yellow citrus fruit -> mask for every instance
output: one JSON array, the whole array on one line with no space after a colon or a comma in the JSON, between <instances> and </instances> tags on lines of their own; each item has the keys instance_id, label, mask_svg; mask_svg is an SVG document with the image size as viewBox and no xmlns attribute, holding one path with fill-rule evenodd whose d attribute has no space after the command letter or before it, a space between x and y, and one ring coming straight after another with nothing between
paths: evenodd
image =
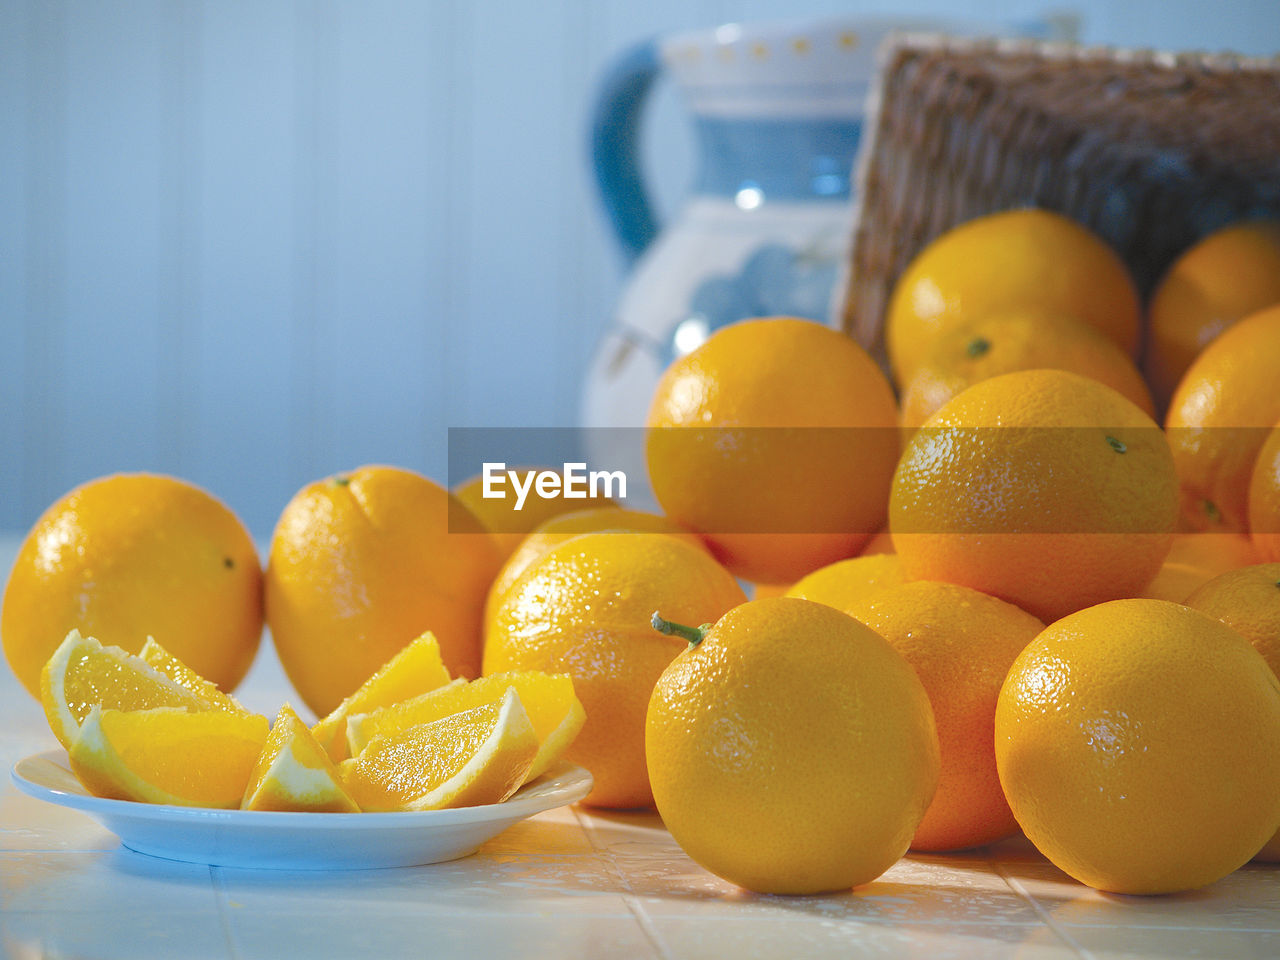
<instances>
[{"instance_id":1,"label":"yellow citrus fruit","mask_svg":"<svg viewBox=\"0 0 1280 960\"><path fill-rule=\"evenodd\" d=\"M839 561L821 568L805 576L787 590L786 595L826 604L848 613L854 605L865 597L888 587L897 586L907 582L900 558L892 553L866 555Z\"/></svg>"},{"instance_id":2,"label":"yellow citrus fruit","mask_svg":"<svg viewBox=\"0 0 1280 960\"><path fill-rule=\"evenodd\" d=\"M528 714L539 742L538 753L525 778L532 779L547 771L564 753L580 731L585 720L585 712L574 691L572 679L567 674L548 674L535 671L518 671L482 677L470 682L457 681L440 688L366 714L355 715L348 721L348 736L351 755L358 755L374 738L438 719L488 703L501 701L509 689L515 689Z\"/></svg>"},{"instance_id":3,"label":"yellow citrus fruit","mask_svg":"<svg viewBox=\"0 0 1280 960\"><path fill-rule=\"evenodd\" d=\"M590 770L595 783L585 802L593 805L626 808L652 805L652 797L644 762L644 715L654 683L681 648L681 642L656 634L648 624L654 610L661 609L688 622L710 622L746 599L740 585L705 551L669 535L638 533L621 536L601 532L583 534L553 548L529 566L505 594L490 618L484 652L484 675L527 670L569 674L587 717L565 758Z\"/></svg>"},{"instance_id":4,"label":"yellow citrus fruit","mask_svg":"<svg viewBox=\"0 0 1280 960\"><path fill-rule=\"evenodd\" d=\"M659 381L647 419L646 462L654 494L668 517L703 535L714 554L736 575L758 583L790 582L825 564L854 554L883 525L885 497L899 450L896 403L886 378L864 350L845 335L811 321L777 317L742 321L720 329L694 351L676 360Z\"/></svg>"},{"instance_id":5,"label":"yellow citrus fruit","mask_svg":"<svg viewBox=\"0 0 1280 960\"><path fill-rule=\"evenodd\" d=\"M395 655L313 727L312 735L335 763L349 756L347 748L347 721L350 716L389 706L449 684L450 676L442 661L439 645L434 635L428 632L412 641Z\"/></svg>"},{"instance_id":6,"label":"yellow citrus fruit","mask_svg":"<svg viewBox=\"0 0 1280 960\"><path fill-rule=\"evenodd\" d=\"M1184 603L1221 621L1245 637L1263 657L1274 673L1280 675L1280 562L1244 566L1217 576L1188 596ZM1254 858L1258 860L1280 863L1280 830Z\"/></svg>"},{"instance_id":7,"label":"yellow citrus fruit","mask_svg":"<svg viewBox=\"0 0 1280 960\"><path fill-rule=\"evenodd\" d=\"M684 539L692 545L703 547L702 540L670 519L655 513L612 506L605 506L563 514L545 521L522 539L519 545L509 556L491 584L486 602L486 618L499 599L532 562L549 550L570 538L582 533L607 531L630 532L665 533Z\"/></svg>"},{"instance_id":8,"label":"yellow citrus fruit","mask_svg":"<svg viewBox=\"0 0 1280 960\"><path fill-rule=\"evenodd\" d=\"M1136 289L1125 265L1106 243L1084 227L1059 214L1039 209L1016 209L975 218L939 236L916 255L896 283L886 318L886 346L896 383L905 387L937 335L960 323L1011 310L1032 309L1072 316L1098 330L1129 354L1135 354L1140 335L1140 306Z\"/></svg>"},{"instance_id":9,"label":"yellow citrus fruit","mask_svg":"<svg viewBox=\"0 0 1280 960\"><path fill-rule=\"evenodd\" d=\"M1004 599L1049 622L1069 612L1105 600L1137 594L1156 574L1168 552L1177 516L1177 483L1166 437L1145 413L1114 391L1089 378L1058 370L1034 370L1001 375L974 385L947 403L911 437L898 468L890 498L890 529L907 578L955 582Z\"/></svg>"},{"instance_id":10,"label":"yellow citrus fruit","mask_svg":"<svg viewBox=\"0 0 1280 960\"><path fill-rule=\"evenodd\" d=\"M1276 371L1280 369L1280 304L1243 318L1212 341L1191 364L1174 393L1165 422L1181 485L1182 511L1192 529L1242 532L1248 529L1248 494L1255 463L1271 429L1280 419L1280 391L1275 388Z\"/></svg>"},{"instance_id":11,"label":"yellow citrus fruit","mask_svg":"<svg viewBox=\"0 0 1280 960\"><path fill-rule=\"evenodd\" d=\"M290 705L284 704L281 708L252 770L244 790L241 805L243 809L263 811L325 812L359 812L359 808L341 783L337 769L328 755Z\"/></svg>"},{"instance_id":12,"label":"yellow citrus fruit","mask_svg":"<svg viewBox=\"0 0 1280 960\"><path fill-rule=\"evenodd\" d=\"M911 664L929 696L940 744L940 773L937 791L912 840L911 848L924 851L958 850L988 844L1015 833L1018 827L1000 786L993 745L996 703L1007 672L1021 651L1039 634L1045 624L1016 606L959 585L917 580L856 599L847 612L885 638Z\"/></svg>"},{"instance_id":13,"label":"yellow citrus fruit","mask_svg":"<svg viewBox=\"0 0 1280 960\"><path fill-rule=\"evenodd\" d=\"M0 625L5 654L14 672L29 692L38 697L40 669L72 628L135 654L151 635L200 674L228 692L244 677L256 653L262 632L262 588L259 561L250 535L228 507L200 488L170 477L148 474L119 474L93 480L69 492L46 510L22 542L5 590Z\"/></svg>"},{"instance_id":14,"label":"yellow citrus fruit","mask_svg":"<svg viewBox=\"0 0 1280 960\"><path fill-rule=\"evenodd\" d=\"M886 528L877 533L862 549L860 556L867 556L881 554L890 554L895 552L891 532Z\"/></svg>"},{"instance_id":15,"label":"yellow citrus fruit","mask_svg":"<svg viewBox=\"0 0 1280 960\"><path fill-rule=\"evenodd\" d=\"M81 725L94 707L130 711L159 707L174 707L200 711L217 708L200 690L194 690L153 667L139 657L114 646L102 646L95 638L82 636L73 629L59 646L42 670L40 684L40 699L51 730L63 746L69 750Z\"/></svg>"},{"instance_id":16,"label":"yellow citrus fruit","mask_svg":"<svg viewBox=\"0 0 1280 960\"><path fill-rule=\"evenodd\" d=\"M503 698L429 723L414 726L372 740L358 757L345 760L338 766L345 785L363 811L426 810L499 803L511 796L522 785L539 749L533 726L514 689L508 689Z\"/></svg>"},{"instance_id":17,"label":"yellow citrus fruit","mask_svg":"<svg viewBox=\"0 0 1280 960\"><path fill-rule=\"evenodd\" d=\"M1248 496L1248 515L1251 539L1258 560L1280 561L1280 422L1269 433L1260 450L1251 475Z\"/></svg>"},{"instance_id":18,"label":"yellow citrus fruit","mask_svg":"<svg viewBox=\"0 0 1280 960\"><path fill-rule=\"evenodd\" d=\"M1142 598L1181 602L1198 587L1212 579L1214 574L1210 569L1194 564L1166 559L1151 581L1134 596Z\"/></svg>"},{"instance_id":19,"label":"yellow citrus fruit","mask_svg":"<svg viewBox=\"0 0 1280 960\"><path fill-rule=\"evenodd\" d=\"M1043 368L1066 370L1091 377L1121 393L1150 416L1156 415L1149 391L1132 359L1105 334L1075 318L1030 306L1015 310L987 315L941 329L903 388L901 418L905 427L917 427L941 406L969 386L993 376L1023 370Z\"/></svg>"},{"instance_id":20,"label":"yellow citrus fruit","mask_svg":"<svg viewBox=\"0 0 1280 960\"><path fill-rule=\"evenodd\" d=\"M249 712L231 695L223 692L212 682L202 677L179 659L167 651L154 638L148 637L138 655L144 663L194 693L212 708L244 714Z\"/></svg>"},{"instance_id":21,"label":"yellow citrus fruit","mask_svg":"<svg viewBox=\"0 0 1280 960\"><path fill-rule=\"evenodd\" d=\"M484 497L484 475L478 475L454 487L452 492L469 509L493 536L501 557L505 559L520 545L526 535L548 521L563 514L581 511L588 504L599 505L612 502L603 496L590 495L583 499L562 496L559 490L553 495L542 495L536 485L536 474L548 472L547 468L520 467L511 468L518 478L514 482L508 477L494 489L502 496ZM519 498L515 483L526 493L522 503ZM563 479L562 471L557 471Z\"/></svg>"},{"instance_id":22,"label":"yellow citrus fruit","mask_svg":"<svg viewBox=\"0 0 1280 960\"><path fill-rule=\"evenodd\" d=\"M317 716L324 716L414 638L430 630L438 640L444 664L453 675L475 676L479 669L484 596L499 564L493 539L463 504L432 481L410 470L374 465L311 483L296 494L282 512L273 535L266 577L266 617L281 663L302 700Z\"/></svg>"},{"instance_id":23,"label":"yellow citrus fruit","mask_svg":"<svg viewBox=\"0 0 1280 960\"><path fill-rule=\"evenodd\" d=\"M753 601L730 610L672 662L659 679L647 710L645 748L657 808L676 841L698 863L728 881L761 893L806 894L846 889L874 880L904 854L939 782L938 740L926 692L907 662L879 635L847 615L820 603L786 597Z\"/></svg>"},{"instance_id":24,"label":"yellow citrus fruit","mask_svg":"<svg viewBox=\"0 0 1280 960\"><path fill-rule=\"evenodd\" d=\"M1238 320L1280 301L1280 222L1258 220L1231 224L1203 237L1176 259L1153 290L1148 310L1148 333L1145 369L1155 395L1165 404L1191 363L1211 341Z\"/></svg>"},{"instance_id":25,"label":"yellow citrus fruit","mask_svg":"<svg viewBox=\"0 0 1280 960\"><path fill-rule=\"evenodd\" d=\"M1116 893L1151 894L1191 890L1211 883L1247 862L1280 827L1280 683L1257 651L1239 634L1203 612L1163 600L1117 600L1077 612L1049 626L1015 661L1001 692L996 712L996 757L1001 783L1017 821L1033 844L1060 869L1089 886Z\"/></svg>"},{"instance_id":26,"label":"yellow citrus fruit","mask_svg":"<svg viewBox=\"0 0 1280 960\"><path fill-rule=\"evenodd\" d=\"M268 722L265 716L214 710L192 712L176 706L124 711L93 706L68 750L72 770L89 791L100 797L152 803L221 808L238 808L251 772L268 735Z\"/></svg>"}]
</instances>

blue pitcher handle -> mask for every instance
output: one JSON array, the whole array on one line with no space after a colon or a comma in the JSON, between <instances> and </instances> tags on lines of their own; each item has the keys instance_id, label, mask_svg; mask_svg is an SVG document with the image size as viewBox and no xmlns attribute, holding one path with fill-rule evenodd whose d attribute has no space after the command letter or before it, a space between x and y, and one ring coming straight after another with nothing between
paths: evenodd
<instances>
[{"instance_id":1,"label":"blue pitcher handle","mask_svg":"<svg viewBox=\"0 0 1280 960\"><path fill-rule=\"evenodd\" d=\"M639 123L648 94L661 69L657 43L651 39L637 43L619 54L606 70L593 109L591 127L591 148L594 173L607 215L629 266L636 260L657 235L658 226L646 192L639 162L640 134Z\"/></svg>"}]
</instances>

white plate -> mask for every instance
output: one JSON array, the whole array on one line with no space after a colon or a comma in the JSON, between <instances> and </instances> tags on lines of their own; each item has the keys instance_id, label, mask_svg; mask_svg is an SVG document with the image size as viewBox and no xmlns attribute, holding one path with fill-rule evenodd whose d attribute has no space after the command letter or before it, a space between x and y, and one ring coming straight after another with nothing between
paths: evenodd
<instances>
[{"instance_id":1,"label":"white plate","mask_svg":"<svg viewBox=\"0 0 1280 960\"><path fill-rule=\"evenodd\" d=\"M583 799L592 787L591 775L582 767L562 765L522 788L504 803L436 811L375 813L315 813L218 810L98 798L89 794L70 770L63 750L53 750L19 760L10 774L17 787L33 797L88 813L120 838L124 846L138 852L168 859L225 866L284 869L347 869L402 866L440 862L464 857L511 825L534 814Z\"/></svg>"}]
</instances>

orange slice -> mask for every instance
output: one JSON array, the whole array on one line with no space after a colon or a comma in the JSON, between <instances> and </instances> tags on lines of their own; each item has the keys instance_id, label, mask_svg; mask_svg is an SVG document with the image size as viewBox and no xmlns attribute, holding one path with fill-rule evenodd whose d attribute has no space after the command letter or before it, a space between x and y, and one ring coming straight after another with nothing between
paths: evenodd
<instances>
[{"instance_id":1,"label":"orange slice","mask_svg":"<svg viewBox=\"0 0 1280 960\"><path fill-rule=\"evenodd\" d=\"M359 808L342 785L333 762L289 704L285 704L281 708L246 786L241 805L243 809L270 811L357 812Z\"/></svg>"},{"instance_id":2,"label":"orange slice","mask_svg":"<svg viewBox=\"0 0 1280 960\"><path fill-rule=\"evenodd\" d=\"M575 694L571 677L566 674L550 674L537 671L515 671L478 678L470 682L457 681L409 700L373 712L349 717L347 727L348 745L353 756L359 754L376 737L401 731L411 726L434 721L482 705L501 701L509 688L514 688L531 721L541 746L526 779L532 779L544 773L564 752L582 728L586 715L581 703Z\"/></svg>"},{"instance_id":3,"label":"orange slice","mask_svg":"<svg viewBox=\"0 0 1280 960\"><path fill-rule=\"evenodd\" d=\"M138 656L150 666L194 693L213 708L246 715L249 711L233 697L220 690L216 684L204 678L178 658L170 653L152 637L148 637Z\"/></svg>"},{"instance_id":4,"label":"orange slice","mask_svg":"<svg viewBox=\"0 0 1280 960\"><path fill-rule=\"evenodd\" d=\"M43 668L40 682L41 702L52 731L65 748L69 750L80 726L94 706L119 710L139 710L157 707L178 707L198 711L210 709L209 703L200 695L144 661L118 647L102 645L93 637L82 637L77 630L72 630Z\"/></svg>"},{"instance_id":5,"label":"orange slice","mask_svg":"<svg viewBox=\"0 0 1280 960\"><path fill-rule=\"evenodd\" d=\"M424 810L498 803L506 799L522 785L538 751L539 743L532 724L515 690L509 688L500 702L490 703L438 720L374 738L357 758L345 760L338 766L346 788L363 810Z\"/></svg>"},{"instance_id":6,"label":"orange slice","mask_svg":"<svg viewBox=\"0 0 1280 960\"><path fill-rule=\"evenodd\" d=\"M412 641L370 677L327 716L312 727L312 733L334 762L347 758L346 721L351 714L368 712L418 695L448 683L450 678L444 665L436 638L428 631Z\"/></svg>"},{"instance_id":7,"label":"orange slice","mask_svg":"<svg viewBox=\"0 0 1280 960\"><path fill-rule=\"evenodd\" d=\"M78 731L69 751L72 769L87 789L97 796L124 800L201 807L238 808L248 780L269 732L265 716L206 709L195 713L174 706L132 711L106 709L93 705Z\"/></svg>"}]
</instances>

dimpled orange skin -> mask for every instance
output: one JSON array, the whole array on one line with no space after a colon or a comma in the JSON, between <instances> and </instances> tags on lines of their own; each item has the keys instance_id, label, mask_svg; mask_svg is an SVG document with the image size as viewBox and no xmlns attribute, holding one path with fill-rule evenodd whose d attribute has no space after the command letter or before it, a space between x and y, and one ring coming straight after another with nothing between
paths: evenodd
<instances>
[{"instance_id":1,"label":"dimpled orange skin","mask_svg":"<svg viewBox=\"0 0 1280 960\"><path fill-rule=\"evenodd\" d=\"M647 711L645 747L657 808L676 841L696 862L730 882L761 893L806 894L848 889L875 879L904 854L938 784L938 743L927 695L908 663L872 630L827 605L787 597L759 600L737 607L717 622L697 646L680 653L659 679Z\"/></svg>"},{"instance_id":2,"label":"dimpled orange skin","mask_svg":"<svg viewBox=\"0 0 1280 960\"><path fill-rule=\"evenodd\" d=\"M848 613L883 636L913 667L929 695L939 736L941 763L938 790L912 840L911 849L923 851L959 850L989 844L1017 832L1018 828L998 781L993 744L995 708L1002 684L1013 661L1045 625L1016 606L967 588L938 582L916 581L864 595L846 608Z\"/></svg>"},{"instance_id":3,"label":"dimpled orange skin","mask_svg":"<svg viewBox=\"0 0 1280 960\"><path fill-rule=\"evenodd\" d=\"M1060 869L1087 885L1113 893L1154 894L1196 889L1213 882L1247 862L1280 827L1280 683L1254 648L1239 634L1200 611L1166 601L1133 599L1109 602L1079 612L1049 626L1017 658L1002 688L996 711L996 758L1001 784L1021 828L1038 849Z\"/></svg>"},{"instance_id":4,"label":"dimpled orange skin","mask_svg":"<svg viewBox=\"0 0 1280 960\"><path fill-rule=\"evenodd\" d=\"M1245 637L1262 656L1275 674L1280 675L1280 562L1248 565L1220 575L1202 586L1185 599L1185 604L1218 619ZM1280 830L1253 859L1267 862L1280 862Z\"/></svg>"},{"instance_id":5,"label":"dimpled orange skin","mask_svg":"<svg viewBox=\"0 0 1280 960\"><path fill-rule=\"evenodd\" d=\"M274 531L266 576L266 617L281 663L302 700L319 716L324 716L412 640L428 630L436 635L445 665L453 676L475 677L480 669L483 598L500 562L492 539L466 507L436 483L414 472L389 466L371 465L306 485L285 507Z\"/></svg>"},{"instance_id":6,"label":"dimpled orange skin","mask_svg":"<svg viewBox=\"0 0 1280 960\"><path fill-rule=\"evenodd\" d=\"M987 315L940 331L904 388L901 402L903 426L917 427L946 402L972 384L1003 373L1040 368L1062 369L1091 377L1120 392L1151 417L1156 415L1149 391L1132 359L1101 332L1070 316L1029 308Z\"/></svg>"},{"instance_id":7,"label":"dimpled orange skin","mask_svg":"<svg viewBox=\"0 0 1280 960\"><path fill-rule=\"evenodd\" d=\"M900 559L895 553L865 555L838 561L810 573L786 590L785 595L806 599L832 606L847 613L866 596L889 587L901 585L907 581Z\"/></svg>"},{"instance_id":8,"label":"dimpled orange skin","mask_svg":"<svg viewBox=\"0 0 1280 960\"><path fill-rule=\"evenodd\" d=\"M648 807L653 800L644 760L644 717L653 684L685 644L652 630L649 620L654 610L668 611L682 622L711 622L747 598L735 579L705 551L667 534L636 533L623 536L602 532L581 534L543 554L509 587L488 620L484 652L485 675L519 669L569 674L586 713L586 722L564 758L590 770L595 782L586 804L617 808Z\"/></svg>"},{"instance_id":9,"label":"dimpled orange skin","mask_svg":"<svg viewBox=\"0 0 1280 960\"><path fill-rule=\"evenodd\" d=\"M1259 561L1280 561L1280 423L1276 423L1259 452L1251 475L1248 498L1249 522L1252 542Z\"/></svg>"},{"instance_id":10,"label":"dimpled orange skin","mask_svg":"<svg viewBox=\"0 0 1280 960\"><path fill-rule=\"evenodd\" d=\"M171 477L144 473L113 475L93 480L69 492L46 510L20 546L5 592L0 626L6 657L19 680L38 699L40 670L72 628L136 655L149 635L223 691L232 691L248 671L258 648L263 624L261 566L250 534L226 506L201 488Z\"/></svg>"},{"instance_id":11,"label":"dimpled orange skin","mask_svg":"<svg viewBox=\"0 0 1280 960\"><path fill-rule=\"evenodd\" d=\"M1181 483L1182 511L1192 530L1240 532L1248 530L1248 496L1254 465L1273 425L1280 420L1280 391L1275 384L1280 365L1280 304L1243 318L1212 341L1188 368L1171 400L1165 424Z\"/></svg>"},{"instance_id":12,"label":"dimpled orange skin","mask_svg":"<svg viewBox=\"0 0 1280 960\"><path fill-rule=\"evenodd\" d=\"M646 461L655 496L668 517L703 535L716 556L737 576L759 583L788 583L825 564L855 554L883 524L885 496L899 450L896 403L886 378L864 350L845 335L812 321L778 317L747 320L722 328L696 350L675 361L659 381L647 418Z\"/></svg>"},{"instance_id":13,"label":"dimpled orange skin","mask_svg":"<svg viewBox=\"0 0 1280 960\"><path fill-rule=\"evenodd\" d=\"M1202 238L1175 260L1153 291L1148 311L1148 341L1144 368L1154 393L1165 404L1195 357L1219 334L1243 317L1280 302L1280 223L1260 220L1229 225Z\"/></svg>"},{"instance_id":14,"label":"dimpled orange skin","mask_svg":"<svg viewBox=\"0 0 1280 960\"><path fill-rule=\"evenodd\" d=\"M1046 622L1098 602L1137 594L1156 574L1169 550L1177 517L1177 485L1168 443L1149 417L1118 393L1088 378L1063 371L1039 370L1006 374L974 385L945 405L912 437L899 464L890 497L890 529L907 578L955 582L1014 603Z\"/></svg>"},{"instance_id":15,"label":"dimpled orange skin","mask_svg":"<svg viewBox=\"0 0 1280 960\"><path fill-rule=\"evenodd\" d=\"M896 384L905 386L937 334L955 324L1011 309L1031 308L1074 316L1103 333L1124 351L1134 356L1140 340L1141 314L1137 291L1125 265L1104 241L1070 219L1043 209L1019 209L977 217L939 236L915 257L896 283L886 319L886 345Z\"/></svg>"}]
</instances>

